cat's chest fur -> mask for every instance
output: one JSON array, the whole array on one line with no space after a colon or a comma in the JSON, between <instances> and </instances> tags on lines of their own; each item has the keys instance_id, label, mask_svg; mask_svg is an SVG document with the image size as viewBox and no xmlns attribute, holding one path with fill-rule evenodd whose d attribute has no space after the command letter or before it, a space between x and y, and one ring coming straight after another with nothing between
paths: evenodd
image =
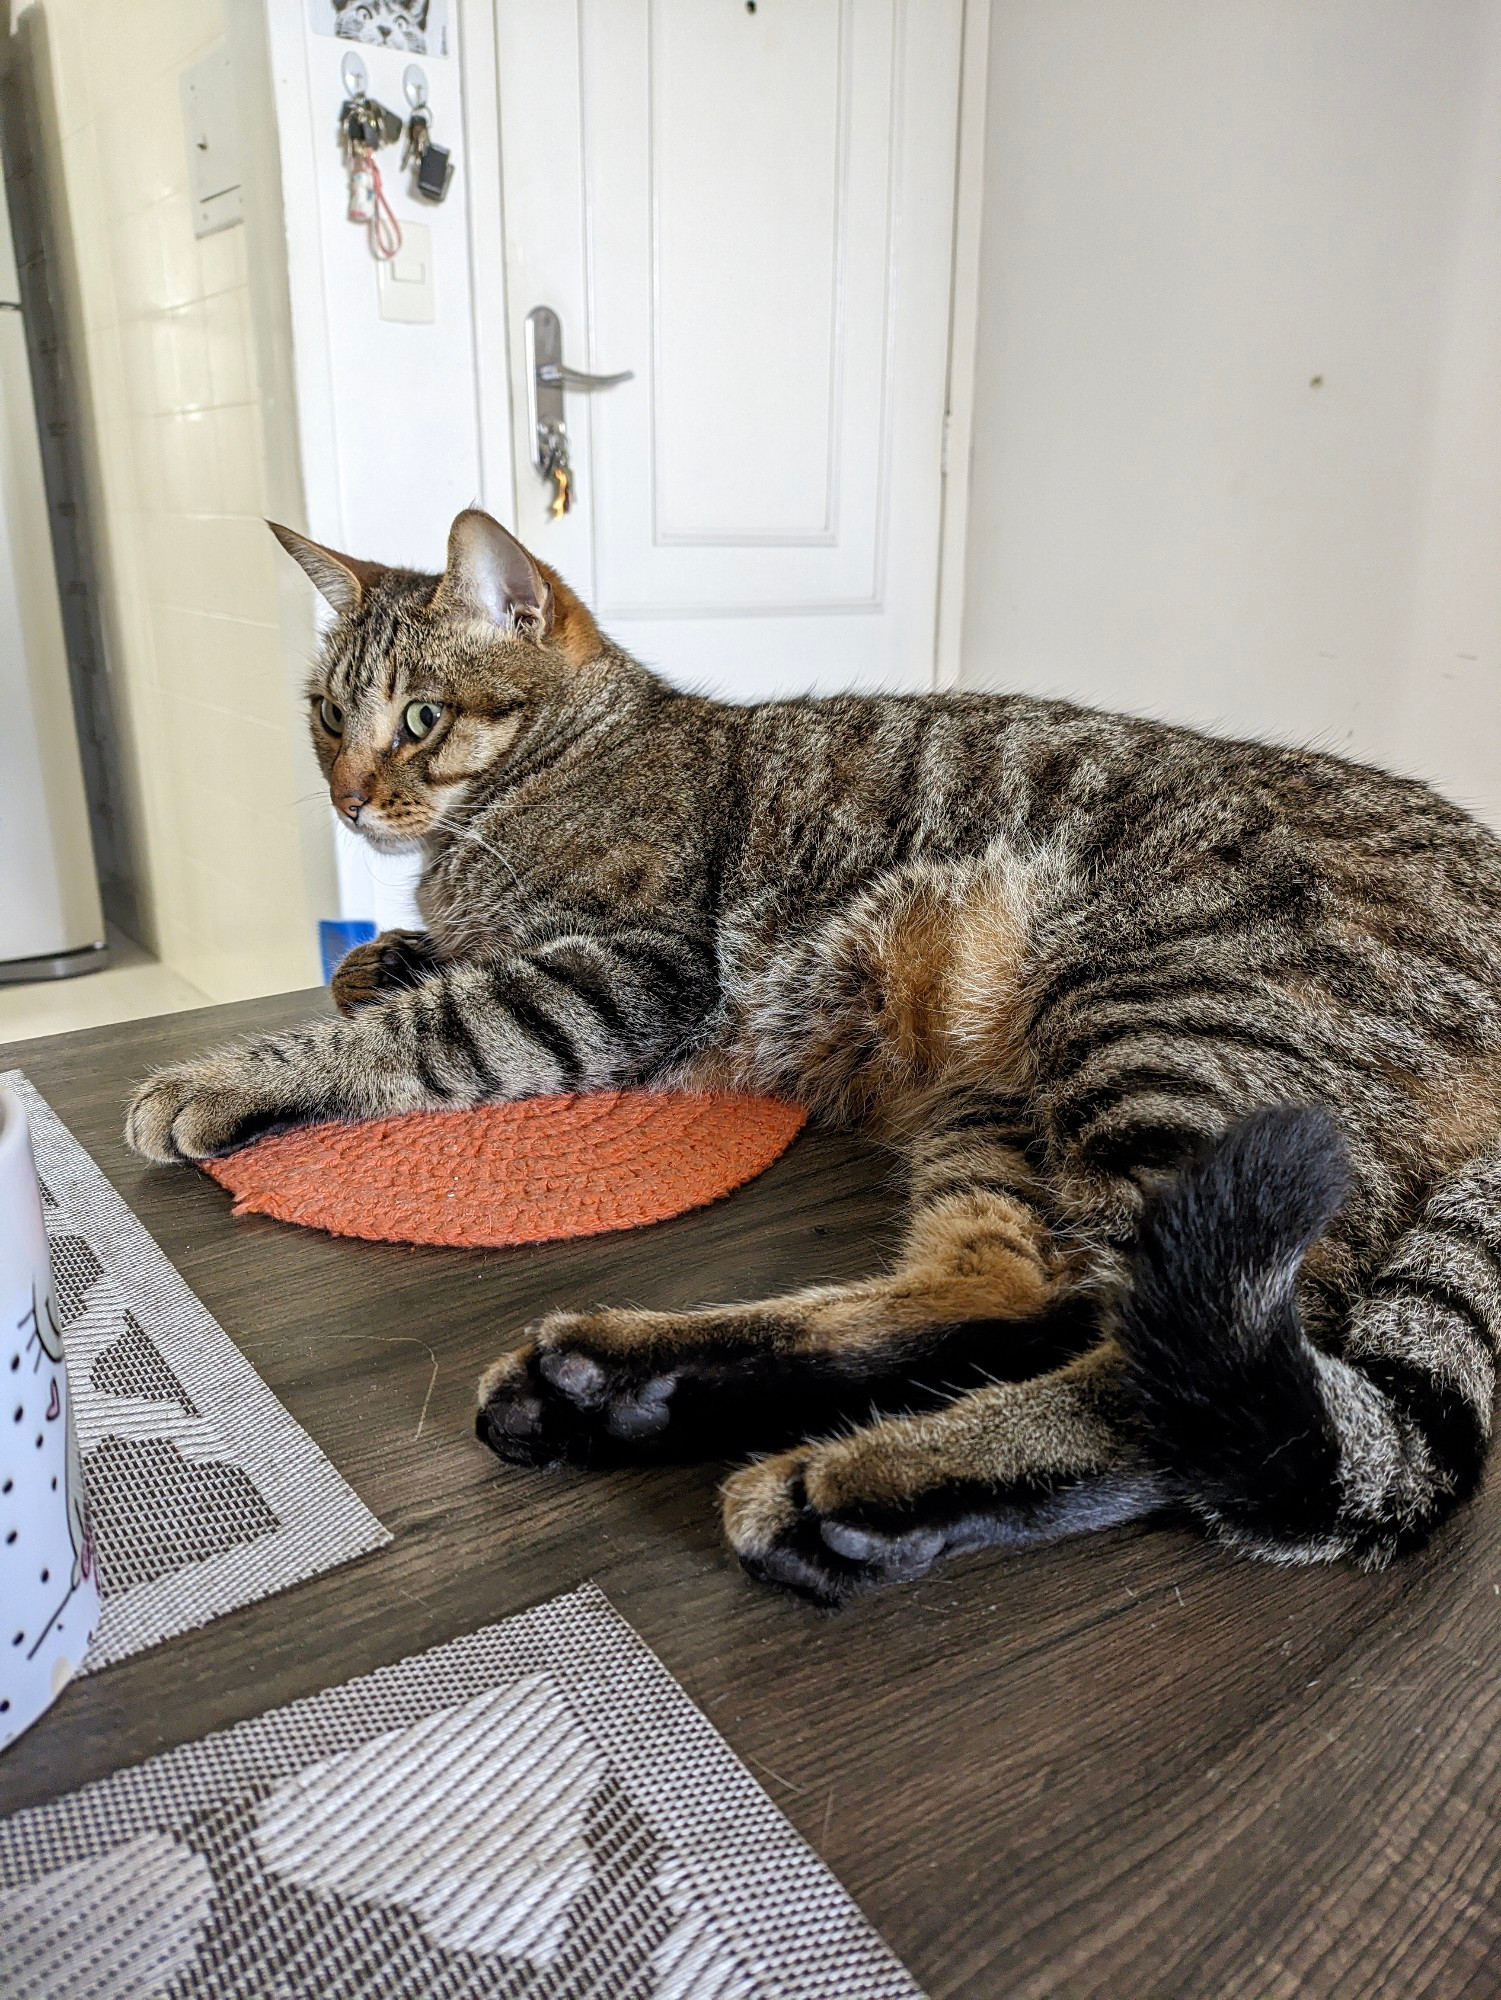
<instances>
[{"instance_id":1,"label":"cat's chest fur","mask_svg":"<svg viewBox=\"0 0 1501 2000\"><path fill-rule=\"evenodd\" d=\"M677 907L686 921L692 918L694 897L684 889L682 859L667 845L624 816L564 807L544 813L490 813L472 821L430 856L418 895L422 914L442 958L450 962L482 961L539 943L574 928L605 933L642 912L658 916Z\"/></svg>"}]
</instances>

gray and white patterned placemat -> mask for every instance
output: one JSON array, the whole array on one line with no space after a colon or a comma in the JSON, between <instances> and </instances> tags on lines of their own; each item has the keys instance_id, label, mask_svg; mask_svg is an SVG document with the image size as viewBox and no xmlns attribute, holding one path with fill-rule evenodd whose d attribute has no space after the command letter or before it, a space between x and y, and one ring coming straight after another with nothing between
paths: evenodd
<instances>
[{"instance_id":1,"label":"gray and white patterned placemat","mask_svg":"<svg viewBox=\"0 0 1501 2000\"><path fill-rule=\"evenodd\" d=\"M92 1160L20 1071L0 1075L23 1101L32 1131L99 1567L103 1612L84 1670L89 1672L384 1544L391 1537L276 1398L171 1265Z\"/></svg>"},{"instance_id":2,"label":"gray and white patterned placemat","mask_svg":"<svg viewBox=\"0 0 1501 2000\"><path fill-rule=\"evenodd\" d=\"M0 1824L0 1991L17 2000L440 2000L904 2000L923 2000L918 1987L681 1688L592 1585L506 1621L207 1738Z\"/></svg>"}]
</instances>

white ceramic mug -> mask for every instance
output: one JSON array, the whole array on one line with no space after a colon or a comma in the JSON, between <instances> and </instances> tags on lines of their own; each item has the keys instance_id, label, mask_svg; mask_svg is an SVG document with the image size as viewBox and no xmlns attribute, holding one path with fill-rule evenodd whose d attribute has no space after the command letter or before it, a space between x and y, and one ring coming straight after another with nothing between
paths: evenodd
<instances>
[{"instance_id":1,"label":"white ceramic mug","mask_svg":"<svg viewBox=\"0 0 1501 2000\"><path fill-rule=\"evenodd\" d=\"M38 1184L25 1111L14 1093L0 1088L0 1750L49 1707L80 1666L99 1615L99 1591Z\"/></svg>"}]
</instances>

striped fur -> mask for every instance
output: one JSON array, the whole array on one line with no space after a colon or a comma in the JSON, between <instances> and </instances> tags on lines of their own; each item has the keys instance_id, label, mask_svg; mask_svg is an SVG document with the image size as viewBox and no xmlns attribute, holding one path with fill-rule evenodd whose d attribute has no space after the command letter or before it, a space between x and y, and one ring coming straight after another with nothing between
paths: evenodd
<instances>
[{"instance_id":1,"label":"striped fur","mask_svg":"<svg viewBox=\"0 0 1501 2000\"><path fill-rule=\"evenodd\" d=\"M1120 1315L1126 1401L1156 1463L1169 1468L1176 1494L1238 1546L1282 1560L1315 1560L1343 1554L1377 1565L1422 1536L1450 1503L1472 1491L1485 1457L1495 1382L1494 1328L1501 1316L1501 1154L1441 1184L1327 1347L1311 1343L1302 1321L1297 1285L1303 1260L1350 1193L1349 1167L1339 1125L1326 1109L1278 1107L1249 1117L1187 1167L1147 1213Z\"/></svg>"},{"instance_id":2,"label":"striped fur","mask_svg":"<svg viewBox=\"0 0 1501 2000\"><path fill-rule=\"evenodd\" d=\"M879 1134L907 1159L912 1213L893 1268L863 1283L681 1315L614 1310L548 1316L485 1378L480 1433L505 1456L532 1459L793 1444L732 1478L724 1502L730 1540L755 1571L831 1599L983 1540L1013 1543L1184 1503L1237 1546L1280 1558L1382 1560L1427 1532L1476 1479L1490 1428L1501 1270L1501 845L1428 788L1341 760L1015 696L839 697L732 707L671 690L601 636L581 604L491 522L461 515L443 578L379 571L282 536L341 611L309 692L315 739L335 796L359 800L359 829L386 846L421 840L426 945L395 937L365 950L336 992L345 1012L148 1078L129 1111L130 1142L153 1160L205 1157L280 1125L634 1083L732 1083L797 1096L821 1118ZM423 741L403 733L414 700L442 710ZM875 1416L852 1436L802 1444L820 1426ZM337 739L319 721L325 699L343 713Z\"/></svg>"}]
</instances>

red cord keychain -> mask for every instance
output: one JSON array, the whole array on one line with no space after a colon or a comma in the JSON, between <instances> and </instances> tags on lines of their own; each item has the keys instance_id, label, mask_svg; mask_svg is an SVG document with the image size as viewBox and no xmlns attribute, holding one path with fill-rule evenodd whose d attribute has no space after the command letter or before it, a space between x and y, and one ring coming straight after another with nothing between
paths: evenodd
<instances>
[{"instance_id":1,"label":"red cord keychain","mask_svg":"<svg viewBox=\"0 0 1501 2000\"><path fill-rule=\"evenodd\" d=\"M402 233L400 224L385 194L381 173L372 153L367 160L373 198L369 219L370 239L372 254L380 260L393 259L402 247Z\"/></svg>"},{"instance_id":2,"label":"red cord keychain","mask_svg":"<svg viewBox=\"0 0 1501 2000\"><path fill-rule=\"evenodd\" d=\"M363 68L353 81L355 92L341 106L340 125L349 165L348 220L369 226L371 254L383 262L395 258L402 246L402 230L384 191L383 180L374 155L378 145L394 143L402 132L402 122L386 108L363 94Z\"/></svg>"},{"instance_id":3,"label":"red cord keychain","mask_svg":"<svg viewBox=\"0 0 1501 2000\"><path fill-rule=\"evenodd\" d=\"M350 147L350 194L347 214L349 220L368 225L372 255L381 260L389 260L399 252L402 242L401 228L385 194L382 177L372 149L361 143Z\"/></svg>"}]
</instances>

